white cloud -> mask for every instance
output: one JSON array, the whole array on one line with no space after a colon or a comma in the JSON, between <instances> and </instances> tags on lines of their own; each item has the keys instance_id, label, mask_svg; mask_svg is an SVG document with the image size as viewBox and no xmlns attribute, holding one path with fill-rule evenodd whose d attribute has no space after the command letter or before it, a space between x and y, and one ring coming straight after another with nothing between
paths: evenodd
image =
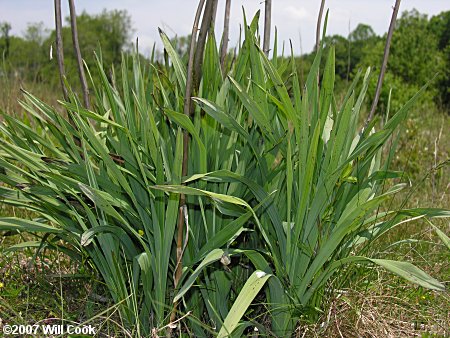
<instances>
[{"instance_id":1,"label":"white cloud","mask_svg":"<svg viewBox=\"0 0 450 338\"><path fill-rule=\"evenodd\" d=\"M303 7L301 7L299 8L292 5L285 7L284 10L290 17L291 17L295 19L309 19L313 16Z\"/></svg>"}]
</instances>

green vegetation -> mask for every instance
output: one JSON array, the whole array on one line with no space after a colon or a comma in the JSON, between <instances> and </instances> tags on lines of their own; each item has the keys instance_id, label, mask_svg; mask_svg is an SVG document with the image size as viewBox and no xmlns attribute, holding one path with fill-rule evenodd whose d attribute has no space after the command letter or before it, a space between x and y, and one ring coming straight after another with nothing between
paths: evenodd
<instances>
[{"instance_id":1,"label":"green vegetation","mask_svg":"<svg viewBox=\"0 0 450 338\"><path fill-rule=\"evenodd\" d=\"M391 104L391 109L397 110L425 84L433 75L438 74L438 80L433 82L421 98L421 104L427 105L432 104L448 109L450 100L449 91L449 39L450 11L444 12L431 18L414 10L408 12L404 12L397 22L393 37L384 89L380 98L379 112L386 112L390 88L393 90ZM370 26L360 23L346 38L338 35L325 37L325 47L334 46L336 53L336 65L337 87L341 89L347 85L349 79L353 79L358 70L370 67L379 67L383 55L385 36L377 36ZM300 69L309 69L316 53L310 53L297 60ZM369 87L369 98L372 99L375 91L376 77L372 77Z\"/></svg>"},{"instance_id":2,"label":"green vegetation","mask_svg":"<svg viewBox=\"0 0 450 338\"><path fill-rule=\"evenodd\" d=\"M26 88L32 87L42 87L46 90L60 91L55 45L55 31L48 31L42 22L29 24L23 37L9 36L10 25L6 23L0 23L2 34L0 38L0 49L2 57L1 75L8 77L13 84L15 80L20 80L20 85ZM132 32L131 19L127 12L118 10L110 11L105 10L96 16L83 13L77 17L78 28L80 39L80 48L86 63L91 69L95 68L96 61L94 55L94 51L100 55L105 65L109 68L112 64L119 65L122 52L131 47L130 38ZM75 54L71 43L72 39L70 27L64 26L62 32L64 44L65 66L67 79L75 91L80 87ZM2 107L14 106L11 102L7 102L7 98L3 98ZM94 78L99 81L98 74L94 73ZM70 22L69 17L65 21ZM110 70L106 70L109 76Z\"/></svg>"},{"instance_id":3,"label":"green vegetation","mask_svg":"<svg viewBox=\"0 0 450 338\"><path fill-rule=\"evenodd\" d=\"M437 81L433 82L421 99L423 102L434 103L438 106L448 108L450 103L449 84L449 54L450 44L449 40L450 10L430 18L414 10L409 12L404 12L398 22L394 35L389 62L389 68L379 108L380 112L385 112L390 88L393 89L391 108L397 109L412 96L435 74L439 73ZM58 89L58 80L56 62L49 61L50 45L54 47L55 33L45 29L42 23L30 23L22 37L9 35L11 27L8 22L1 23L0 49L4 62L2 72L19 79L29 86L38 83L45 83L46 88ZM91 70L95 68L94 50L101 55L109 77L109 68L112 64L117 67L120 63L122 51L131 49L130 36L133 30L130 17L126 11L105 11L95 16L83 13L77 18L79 30L81 52ZM384 37L376 35L372 28L365 24L360 24L346 37L336 35L324 37L325 55L329 46L334 45L336 56L336 75L337 87L341 92L357 73L359 69L378 68L383 54ZM66 43L64 50L67 76L74 88L78 87L78 81L75 56L70 43L71 39L70 28L63 27L63 39ZM300 81L303 85L315 56L315 52L296 58ZM189 38L177 37L172 41L179 55L186 55L189 45ZM373 77L369 85L369 99L373 94L377 77Z\"/></svg>"},{"instance_id":4,"label":"green vegetation","mask_svg":"<svg viewBox=\"0 0 450 338\"><path fill-rule=\"evenodd\" d=\"M119 66L117 56L124 47L130 27L126 13L104 13L96 18L83 13L78 24L85 27L101 22L109 33L119 26L123 36L109 42L108 49L87 63L93 100L92 110L85 109L73 88L68 101L55 108L24 89L20 116L3 111L0 129L0 198L7 207L0 219L0 230L7 232L0 247L6 258L21 251L40 260L35 264L37 274L58 263L65 276L98 281L100 307L87 300L87 316L76 316L77 311L85 312L72 304L71 297L89 299L92 289L86 288L75 295L64 295L64 276L55 276L57 300L41 318L31 317L33 321L55 316L71 320L104 319L113 326L114 335L135 336L159 336L176 329L179 335L235 337L252 334L255 327L261 335L283 337L314 326L317 336L333 334L332 308L347 307L348 319L369 318L359 301L360 294L377 295L377 279L387 280L383 287L397 289L422 302L421 308L428 312L425 302L449 303L443 282L448 280L448 269L438 270L420 263L422 270L408 262L410 245L436 256L429 262L449 261L444 218L450 217L445 189L448 157L448 139L443 144L443 153L438 152L438 137L426 178L433 182L429 206L413 200L418 191L407 189L408 176L402 169L412 169L413 176L422 177L411 156L423 157L422 136L417 116L407 114L421 100L432 106L446 76L425 86L437 67L444 67L441 45L444 15L428 20L416 13L403 15L397 34L407 34L431 26L436 32L436 62L428 64L410 63L415 67L429 66L425 72L409 72L401 52L411 45L393 44L392 74L408 87L400 96L394 88L391 95L399 101L386 99L379 111L384 112L363 129L360 125L371 90L370 69L359 70L364 63L371 62L369 48L379 49L381 38L375 36L368 26L360 25L350 36L351 44L362 46L348 64L348 41L339 37L323 38L321 48L312 56L299 59L278 57L276 44L269 59L258 46L258 13L244 31L244 39L233 62L222 73L215 36L209 34L203 59L203 70L192 118L182 114L187 80L186 59L162 31L161 38L167 55L163 64L152 58L149 63L136 53L123 56ZM27 321L9 301L29 292L17 280L18 271L5 261L0 261L0 271L10 271L0 290L0 308L19 323ZM398 237L406 225L424 228L422 220L429 231L427 239ZM182 247L177 242L177 222L182 217L185 221ZM37 25L26 40L39 44L40 29ZM187 175L181 174L185 148L188 154ZM13 41L6 35L3 40L8 42L7 58L11 59ZM21 68L5 60L5 73ZM180 281L174 277L179 264L184 268ZM46 71L36 70L39 75L25 81L37 82ZM430 122L438 118L448 125L448 116L436 114ZM410 147L411 132L420 149ZM98 49L88 39L83 48ZM186 195L186 205L180 208L180 195ZM174 310L180 321L170 322ZM11 235L21 236L20 241L11 241ZM352 288L358 296L345 292ZM424 37L417 31L417 42ZM24 67L31 67L24 56ZM69 70L68 79L76 79ZM182 262L177 259L181 247Z\"/></svg>"}]
</instances>

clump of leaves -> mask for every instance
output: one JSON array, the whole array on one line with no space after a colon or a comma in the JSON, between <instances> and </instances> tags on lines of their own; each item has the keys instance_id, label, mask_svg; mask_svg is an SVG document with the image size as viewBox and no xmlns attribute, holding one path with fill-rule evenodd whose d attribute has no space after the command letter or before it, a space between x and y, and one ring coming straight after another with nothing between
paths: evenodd
<instances>
[{"instance_id":1,"label":"clump of leaves","mask_svg":"<svg viewBox=\"0 0 450 338\"><path fill-rule=\"evenodd\" d=\"M300 316L312 316L323 305L331 278L344 280L350 264L373 263L432 290L444 290L443 285L410 263L365 257L364 253L369 244L400 223L420 217L449 217L449 211L435 209L379 210L380 204L404 187L398 184L385 191L385 181L402 178L402 173L388 170L389 161L382 159L382 150L420 94L416 95L377 131L377 119L361 131L358 119L369 81L369 71L364 75L360 92L355 89L363 76L359 73L341 104L334 99L334 49L330 48L322 78L318 77L322 52L319 48L304 88L300 88L294 61L278 58L275 41L273 58L269 60L258 45L257 31L259 14L245 27L245 39L234 62L222 75L215 38L210 36L205 49L202 80L192 119L183 114L183 95L186 85L186 67L164 33L160 35L172 63L163 65L152 63L148 69L142 69L138 56L123 58L120 81L106 77L101 61L96 62L101 82L91 81L96 103L91 110L84 109L74 93L68 102L60 102L70 117L71 124L55 109L25 91L22 105L31 118L28 122L6 115L0 129L1 198L6 203L32 211L40 217L31 220L8 217L0 218L0 229L44 233L40 243L50 242L75 259L86 259L100 273L128 328L137 336L148 335L174 325L168 321L174 302L180 302L186 329L198 337L216 333L220 336L241 335L250 324L266 330L253 320L241 321L259 291L264 290L272 322L271 332L278 336L292 333ZM185 218L186 230L182 251L183 276L176 286L173 276L177 267L176 223L180 216ZM190 133L188 175L182 177L183 130ZM186 207L179 208L180 194L187 195Z\"/></svg>"}]
</instances>

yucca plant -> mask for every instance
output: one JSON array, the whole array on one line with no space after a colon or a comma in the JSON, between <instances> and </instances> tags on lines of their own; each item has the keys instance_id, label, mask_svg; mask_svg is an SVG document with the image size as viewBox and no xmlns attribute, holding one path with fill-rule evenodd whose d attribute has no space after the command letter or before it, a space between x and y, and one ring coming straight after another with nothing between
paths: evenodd
<instances>
[{"instance_id":1,"label":"yucca plant","mask_svg":"<svg viewBox=\"0 0 450 338\"><path fill-rule=\"evenodd\" d=\"M76 259L89 262L101 275L128 329L135 336L157 335L162 329L176 326L170 319L173 310L178 310L186 332L196 336L240 336L249 325L257 325L260 330L267 330L257 320L240 322L254 299L267 283L263 299L272 320L270 331L277 336L290 336L300 317L312 314L323 305L330 278L345 274L350 263L371 262L431 289L442 290L443 285L408 263L363 257L364 250L377 238L400 222L417 217L449 217L448 211L431 209L380 211L380 204L403 187L398 184L384 192L385 181L400 178L402 173L389 171L381 151L417 97L415 97L375 132L376 119L362 131L358 123L369 74L364 76L361 92L356 93L359 74L341 103L334 96L334 54L331 48L320 83L318 77L322 48L318 52L305 86L301 90L294 63L277 55L276 40L271 61L259 47L258 13L248 26L245 20L245 38L234 60L222 74L217 46L213 34L209 36L205 49L202 75L192 118L182 114L187 72L182 56L177 55L167 36L161 32L161 38L170 61L162 65L152 61L148 68L142 67L137 55L124 57L119 76L108 79L100 58L96 67L102 82L90 84L95 96L91 110L84 109L74 93L61 103L72 123L63 118L59 111L26 92L22 104L29 117L27 122L4 114L0 132L1 197L3 202L30 210L37 216L32 220L5 217L0 219L0 229L39 233L37 240L20 246L55 247ZM186 220L180 262L177 258L176 225L180 216ZM187 177L182 175L184 131L190 135ZM180 263L183 267L182 278L176 286L174 275ZM180 193L187 195L185 207L179 208ZM256 316L265 314L260 308Z\"/></svg>"}]
</instances>

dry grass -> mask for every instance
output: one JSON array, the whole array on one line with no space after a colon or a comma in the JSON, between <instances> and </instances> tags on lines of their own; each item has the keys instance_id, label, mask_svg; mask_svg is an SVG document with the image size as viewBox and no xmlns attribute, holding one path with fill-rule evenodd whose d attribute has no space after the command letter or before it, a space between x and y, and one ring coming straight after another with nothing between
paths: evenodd
<instances>
[{"instance_id":1,"label":"dry grass","mask_svg":"<svg viewBox=\"0 0 450 338\"><path fill-rule=\"evenodd\" d=\"M297 337L416 337L431 336L446 337L449 333L450 317L445 308L437 308L434 301L440 298L439 302L445 301L449 304L450 299L448 294L439 294L431 293L418 299L416 304L412 304L410 299L406 299L400 295L397 295L399 290L392 291L392 276L379 272L379 278L370 290L360 291L353 289L343 290L342 294L331 302L328 313L318 323L301 326L297 332ZM401 292L407 291L405 286ZM396 290L403 287L396 286Z\"/></svg>"},{"instance_id":2,"label":"dry grass","mask_svg":"<svg viewBox=\"0 0 450 338\"><path fill-rule=\"evenodd\" d=\"M40 83L26 82L19 78L12 78L8 79L0 76L0 109L8 113L15 114L20 114L23 110L18 101L22 97L21 88L33 93L40 98L45 98L45 102L53 106L58 107L57 100L61 99L61 89L50 88L46 83Z\"/></svg>"}]
</instances>

